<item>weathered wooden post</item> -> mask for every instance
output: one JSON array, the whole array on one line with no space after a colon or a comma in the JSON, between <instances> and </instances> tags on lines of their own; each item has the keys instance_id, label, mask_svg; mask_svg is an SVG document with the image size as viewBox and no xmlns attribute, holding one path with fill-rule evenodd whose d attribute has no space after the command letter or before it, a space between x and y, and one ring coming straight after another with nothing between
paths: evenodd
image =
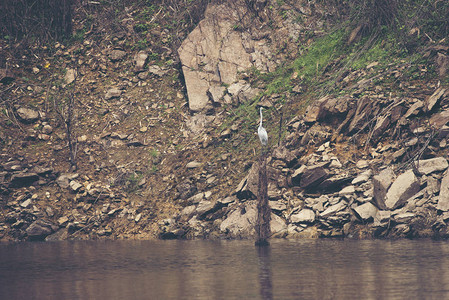
<instances>
[{"instance_id":1,"label":"weathered wooden post","mask_svg":"<svg viewBox=\"0 0 449 300\"><path fill-rule=\"evenodd\" d=\"M270 235L270 230L271 210L268 203L268 196L267 192L268 188L268 184L266 166L266 155L263 151L259 160L259 169L258 192L257 212L256 229L256 240L255 244L259 246L267 245L269 244L268 239Z\"/></svg>"},{"instance_id":2,"label":"weathered wooden post","mask_svg":"<svg viewBox=\"0 0 449 300\"><path fill-rule=\"evenodd\" d=\"M266 157L268 153L268 136L266 130L262 126L262 106L260 109L260 124L258 130L258 135L260 139L261 143L261 153L259 161L259 171L257 203L257 216L255 228L256 234L256 240L255 244L259 246L268 245L268 239L270 235L270 230L271 210L268 203L268 184L266 166Z\"/></svg>"}]
</instances>

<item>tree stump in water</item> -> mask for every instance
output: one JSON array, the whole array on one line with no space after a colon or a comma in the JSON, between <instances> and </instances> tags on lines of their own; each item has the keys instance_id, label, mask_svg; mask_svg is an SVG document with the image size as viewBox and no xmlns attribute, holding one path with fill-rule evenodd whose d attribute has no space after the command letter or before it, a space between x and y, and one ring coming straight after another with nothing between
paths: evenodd
<instances>
[{"instance_id":1,"label":"tree stump in water","mask_svg":"<svg viewBox=\"0 0 449 300\"><path fill-rule=\"evenodd\" d=\"M271 210L268 203L268 196L267 192L268 188L268 184L266 166L266 155L262 152L259 163L259 169L258 190L257 217L255 229L256 231L256 240L255 244L258 246L268 245L268 239L270 235L270 230Z\"/></svg>"}]
</instances>

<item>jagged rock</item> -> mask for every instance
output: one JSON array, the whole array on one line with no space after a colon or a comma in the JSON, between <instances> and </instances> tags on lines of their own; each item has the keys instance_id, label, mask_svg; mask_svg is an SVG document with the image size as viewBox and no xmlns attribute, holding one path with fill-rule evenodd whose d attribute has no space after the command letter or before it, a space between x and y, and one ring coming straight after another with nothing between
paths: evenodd
<instances>
[{"instance_id":1,"label":"jagged rock","mask_svg":"<svg viewBox=\"0 0 449 300\"><path fill-rule=\"evenodd\" d=\"M215 202L204 200L199 203L196 209L196 212L200 218L208 214L213 212L213 211L218 209Z\"/></svg>"},{"instance_id":2,"label":"jagged rock","mask_svg":"<svg viewBox=\"0 0 449 300\"><path fill-rule=\"evenodd\" d=\"M346 114L348 112L351 99L347 97L343 96L344 97L334 98L329 98L323 105L322 110L323 108L323 112L324 113L320 114L320 119L324 119L328 116L338 117L338 116Z\"/></svg>"},{"instance_id":3,"label":"jagged rock","mask_svg":"<svg viewBox=\"0 0 449 300\"><path fill-rule=\"evenodd\" d=\"M418 100L412 104L407 111L401 118L400 122L401 124L405 124L408 122L405 120L411 116L415 116L421 112L424 106L424 105L423 101Z\"/></svg>"},{"instance_id":4,"label":"jagged rock","mask_svg":"<svg viewBox=\"0 0 449 300\"><path fill-rule=\"evenodd\" d=\"M296 158L296 156L284 146L282 145L283 146L276 147L273 151L272 155L273 159L275 159L280 160L284 162L288 165L292 163Z\"/></svg>"},{"instance_id":5,"label":"jagged rock","mask_svg":"<svg viewBox=\"0 0 449 300\"><path fill-rule=\"evenodd\" d=\"M388 112L387 114L379 116L373 129L371 137L376 141L376 140L384 134L390 124L391 120L391 116Z\"/></svg>"},{"instance_id":6,"label":"jagged rock","mask_svg":"<svg viewBox=\"0 0 449 300\"><path fill-rule=\"evenodd\" d=\"M236 201L237 200L235 196L231 196L227 197L223 199L220 199L216 202L220 203L225 206Z\"/></svg>"},{"instance_id":7,"label":"jagged rock","mask_svg":"<svg viewBox=\"0 0 449 300\"><path fill-rule=\"evenodd\" d=\"M373 219L374 219L378 211L378 210L374 205L369 202L367 202L355 208L354 210L357 215L361 220L366 221Z\"/></svg>"},{"instance_id":8,"label":"jagged rock","mask_svg":"<svg viewBox=\"0 0 449 300\"><path fill-rule=\"evenodd\" d=\"M164 76L168 71L161 68L160 66L156 65L151 65L148 67L148 71L151 73L160 77Z\"/></svg>"},{"instance_id":9,"label":"jagged rock","mask_svg":"<svg viewBox=\"0 0 449 300\"><path fill-rule=\"evenodd\" d=\"M139 215L138 213L134 219L134 220L137 224L141 219L142 217L142 213L139 213Z\"/></svg>"},{"instance_id":10,"label":"jagged rock","mask_svg":"<svg viewBox=\"0 0 449 300\"><path fill-rule=\"evenodd\" d=\"M201 163L196 161L192 161L186 164L186 166L187 169L192 169L200 167L203 164Z\"/></svg>"},{"instance_id":11,"label":"jagged rock","mask_svg":"<svg viewBox=\"0 0 449 300\"><path fill-rule=\"evenodd\" d=\"M307 198L305 201L305 207L313 209L315 211L321 212L324 211L324 206L328 201L328 199L326 195L324 195L318 198Z\"/></svg>"},{"instance_id":12,"label":"jagged rock","mask_svg":"<svg viewBox=\"0 0 449 300\"><path fill-rule=\"evenodd\" d=\"M326 179L319 184L317 188L318 190L329 191L336 191L340 190L346 185L352 181L353 177L345 174L338 174Z\"/></svg>"},{"instance_id":13,"label":"jagged rock","mask_svg":"<svg viewBox=\"0 0 449 300\"><path fill-rule=\"evenodd\" d=\"M135 63L135 71L138 72L142 71L143 70L145 65L148 58L148 54L144 51L140 51L135 55L134 59Z\"/></svg>"},{"instance_id":14,"label":"jagged rock","mask_svg":"<svg viewBox=\"0 0 449 300\"><path fill-rule=\"evenodd\" d=\"M329 207L327 209L320 213L320 217L322 217L324 218L336 213L346 208L346 205L344 201L341 201L336 204Z\"/></svg>"},{"instance_id":15,"label":"jagged rock","mask_svg":"<svg viewBox=\"0 0 449 300\"><path fill-rule=\"evenodd\" d=\"M72 191L75 192L77 192L84 186L78 182L74 180L73 180L71 181L70 181L69 185Z\"/></svg>"},{"instance_id":16,"label":"jagged rock","mask_svg":"<svg viewBox=\"0 0 449 300\"><path fill-rule=\"evenodd\" d=\"M272 237L281 237L285 236L287 229L287 225L284 219L274 214L271 214L270 229L270 230Z\"/></svg>"},{"instance_id":17,"label":"jagged rock","mask_svg":"<svg viewBox=\"0 0 449 300\"><path fill-rule=\"evenodd\" d=\"M272 210L276 211L281 212L287 209L287 208L286 204L280 201L269 201L269 205Z\"/></svg>"},{"instance_id":18,"label":"jagged rock","mask_svg":"<svg viewBox=\"0 0 449 300\"><path fill-rule=\"evenodd\" d=\"M197 204L203 200L204 198L204 193L202 192L200 193L199 193L193 196L186 200L188 201L188 202L193 204Z\"/></svg>"},{"instance_id":19,"label":"jagged rock","mask_svg":"<svg viewBox=\"0 0 449 300\"><path fill-rule=\"evenodd\" d=\"M299 184L300 179L302 175L306 171L307 167L306 165L302 165L302 166L298 168L293 172L292 177L292 181L295 183Z\"/></svg>"},{"instance_id":20,"label":"jagged rock","mask_svg":"<svg viewBox=\"0 0 449 300\"><path fill-rule=\"evenodd\" d=\"M44 240L47 236L51 234L56 230L54 225L51 223L47 221L41 220L39 219L32 223L26 230L27 235L29 240Z\"/></svg>"},{"instance_id":21,"label":"jagged rock","mask_svg":"<svg viewBox=\"0 0 449 300\"><path fill-rule=\"evenodd\" d=\"M302 210L295 214L292 214L290 217L290 221L293 223L313 223L315 220L315 213L310 209L302 209Z\"/></svg>"},{"instance_id":22,"label":"jagged rock","mask_svg":"<svg viewBox=\"0 0 449 300\"><path fill-rule=\"evenodd\" d=\"M178 217L179 218L179 222L185 222L187 221L192 217L196 210L196 205L191 205L183 208Z\"/></svg>"},{"instance_id":23,"label":"jagged rock","mask_svg":"<svg viewBox=\"0 0 449 300\"><path fill-rule=\"evenodd\" d=\"M330 97L329 96L325 96L315 101L310 105L308 107L304 117L304 122L308 123L312 123L317 121L323 114L323 108L324 104L328 101Z\"/></svg>"},{"instance_id":24,"label":"jagged rock","mask_svg":"<svg viewBox=\"0 0 449 300\"><path fill-rule=\"evenodd\" d=\"M241 199L250 199L256 197L258 189L258 182L259 174L258 176L259 165L260 164L257 163L253 164L249 171L247 176L240 182L235 192L238 198Z\"/></svg>"},{"instance_id":25,"label":"jagged rock","mask_svg":"<svg viewBox=\"0 0 449 300\"><path fill-rule=\"evenodd\" d=\"M380 226L384 225L389 222L390 218L392 214L390 211L378 210L374 218L374 226Z\"/></svg>"},{"instance_id":26,"label":"jagged rock","mask_svg":"<svg viewBox=\"0 0 449 300\"><path fill-rule=\"evenodd\" d=\"M20 121L24 123L33 123L37 121L39 117L39 112L32 109L23 107L20 107L17 111L17 115Z\"/></svg>"},{"instance_id":27,"label":"jagged rock","mask_svg":"<svg viewBox=\"0 0 449 300\"><path fill-rule=\"evenodd\" d=\"M60 227L64 227L69 221L70 220L68 216L63 216L58 219L58 223Z\"/></svg>"},{"instance_id":28,"label":"jagged rock","mask_svg":"<svg viewBox=\"0 0 449 300\"><path fill-rule=\"evenodd\" d=\"M126 52L122 50L118 49L113 49L115 50L112 50L109 56L109 57L111 60L112 61L118 61L122 59L126 56Z\"/></svg>"},{"instance_id":29,"label":"jagged rock","mask_svg":"<svg viewBox=\"0 0 449 300\"><path fill-rule=\"evenodd\" d=\"M421 174L427 175L432 173L435 172L443 171L447 169L449 165L446 159L442 157L435 157L437 158L433 158L424 160L420 160L416 162L416 165L419 172Z\"/></svg>"},{"instance_id":30,"label":"jagged rock","mask_svg":"<svg viewBox=\"0 0 449 300\"><path fill-rule=\"evenodd\" d=\"M429 121L429 123L437 129L439 129L445 125L449 122L449 109L447 109L445 110L440 112L432 115Z\"/></svg>"},{"instance_id":31,"label":"jagged rock","mask_svg":"<svg viewBox=\"0 0 449 300\"><path fill-rule=\"evenodd\" d=\"M355 188L352 184L351 186L348 186L344 188L340 191L339 192L338 194L341 196L350 195L355 193Z\"/></svg>"},{"instance_id":32,"label":"jagged rock","mask_svg":"<svg viewBox=\"0 0 449 300\"><path fill-rule=\"evenodd\" d=\"M32 199L30 198L26 200L20 204L20 207L24 208L28 208L31 204L32 203Z\"/></svg>"},{"instance_id":33,"label":"jagged rock","mask_svg":"<svg viewBox=\"0 0 449 300\"><path fill-rule=\"evenodd\" d=\"M449 173L447 170L441 182L441 184L438 198L437 209L443 211L449 211Z\"/></svg>"},{"instance_id":34,"label":"jagged rock","mask_svg":"<svg viewBox=\"0 0 449 300\"><path fill-rule=\"evenodd\" d=\"M387 208L385 206L385 199L387 192L389 188L393 182L395 175L392 169L391 168L387 168L383 170L379 173L380 174L374 176L373 179L373 196L375 200L377 206L381 209Z\"/></svg>"},{"instance_id":35,"label":"jagged rock","mask_svg":"<svg viewBox=\"0 0 449 300\"><path fill-rule=\"evenodd\" d=\"M56 180L56 182L60 187L61 188L66 189L70 187L70 181L73 179L77 178L79 175L75 173L76 174L63 174L59 176Z\"/></svg>"},{"instance_id":36,"label":"jagged rock","mask_svg":"<svg viewBox=\"0 0 449 300\"><path fill-rule=\"evenodd\" d=\"M361 128L362 124L368 119L369 119L369 115L372 109L373 103L373 101L368 97L363 97L363 98L357 100L357 107L354 116L353 116L349 125L348 130L351 133L356 130Z\"/></svg>"},{"instance_id":37,"label":"jagged rock","mask_svg":"<svg viewBox=\"0 0 449 300\"><path fill-rule=\"evenodd\" d=\"M398 176L389 189L386 195L385 202L386 208L393 209L401 205L408 199L417 193L420 189L420 185L418 180L412 170L409 170L404 173Z\"/></svg>"},{"instance_id":38,"label":"jagged rock","mask_svg":"<svg viewBox=\"0 0 449 300\"><path fill-rule=\"evenodd\" d=\"M226 218L220 225L220 232L227 233L230 237L237 238L247 238L255 236L255 224L257 216L256 201L248 201L244 207L240 207L235 210L229 214ZM275 214L271 214L271 218L270 227L272 235L278 234L286 230L287 226L284 220Z\"/></svg>"},{"instance_id":39,"label":"jagged rock","mask_svg":"<svg viewBox=\"0 0 449 300\"><path fill-rule=\"evenodd\" d=\"M9 186L14 188L27 186L31 185L38 180L39 180L39 178L38 174L31 172L24 172L26 173L21 173L13 174L11 178L11 180Z\"/></svg>"},{"instance_id":40,"label":"jagged rock","mask_svg":"<svg viewBox=\"0 0 449 300\"><path fill-rule=\"evenodd\" d=\"M449 67L449 55L443 54L445 53L438 52L435 61L437 65L438 69L438 75L441 77L439 78L444 78L447 74Z\"/></svg>"},{"instance_id":41,"label":"jagged rock","mask_svg":"<svg viewBox=\"0 0 449 300\"><path fill-rule=\"evenodd\" d=\"M366 182L369 180L372 174L372 170L368 170L360 174L355 178L352 180L351 184L356 185Z\"/></svg>"},{"instance_id":42,"label":"jagged rock","mask_svg":"<svg viewBox=\"0 0 449 300\"><path fill-rule=\"evenodd\" d=\"M369 162L366 160L359 160L358 162L357 160L356 167L359 169L364 169L368 167L369 166Z\"/></svg>"},{"instance_id":43,"label":"jagged rock","mask_svg":"<svg viewBox=\"0 0 449 300\"><path fill-rule=\"evenodd\" d=\"M439 180L432 176L428 176L426 181L427 183L426 189L427 193L431 195L436 194L440 192L440 189Z\"/></svg>"},{"instance_id":44,"label":"jagged rock","mask_svg":"<svg viewBox=\"0 0 449 300\"><path fill-rule=\"evenodd\" d=\"M115 88L111 88L106 92L105 97L106 100L110 100L111 99L120 97L123 91L119 89Z\"/></svg>"},{"instance_id":45,"label":"jagged rock","mask_svg":"<svg viewBox=\"0 0 449 300\"><path fill-rule=\"evenodd\" d=\"M301 145L320 144L324 143L325 142L331 137L330 129L331 128L322 126L317 123L312 126L312 127L308 129L301 139Z\"/></svg>"},{"instance_id":46,"label":"jagged rock","mask_svg":"<svg viewBox=\"0 0 449 300\"><path fill-rule=\"evenodd\" d=\"M25 168L22 167L20 162L15 160L14 160L7 162L1 165L1 166L5 171L12 172L17 171L21 171Z\"/></svg>"},{"instance_id":47,"label":"jagged rock","mask_svg":"<svg viewBox=\"0 0 449 300\"><path fill-rule=\"evenodd\" d=\"M329 176L329 172L325 169L323 164L318 164L318 165L307 167L307 168L302 175L300 180L300 184L301 188L308 189L314 188L315 187Z\"/></svg>"},{"instance_id":48,"label":"jagged rock","mask_svg":"<svg viewBox=\"0 0 449 300\"><path fill-rule=\"evenodd\" d=\"M255 222L257 214L256 205L255 201L251 201L242 208L238 208L228 215L226 219L220 224L220 228L221 232L227 233L232 237L246 237L253 236L255 232Z\"/></svg>"},{"instance_id":49,"label":"jagged rock","mask_svg":"<svg viewBox=\"0 0 449 300\"><path fill-rule=\"evenodd\" d=\"M406 213L401 213L393 216L394 220L398 223L407 223L416 216L414 215L416 214L409 212L404 212Z\"/></svg>"},{"instance_id":50,"label":"jagged rock","mask_svg":"<svg viewBox=\"0 0 449 300\"><path fill-rule=\"evenodd\" d=\"M74 69L67 69L66 73L64 77L64 81L66 85L70 84L75 81L77 74L76 70Z\"/></svg>"},{"instance_id":51,"label":"jagged rock","mask_svg":"<svg viewBox=\"0 0 449 300\"><path fill-rule=\"evenodd\" d=\"M427 98L425 103L426 105L426 109L427 111L431 111L435 105L439 102L446 91L446 89L441 87L440 87L430 96Z\"/></svg>"}]
</instances>

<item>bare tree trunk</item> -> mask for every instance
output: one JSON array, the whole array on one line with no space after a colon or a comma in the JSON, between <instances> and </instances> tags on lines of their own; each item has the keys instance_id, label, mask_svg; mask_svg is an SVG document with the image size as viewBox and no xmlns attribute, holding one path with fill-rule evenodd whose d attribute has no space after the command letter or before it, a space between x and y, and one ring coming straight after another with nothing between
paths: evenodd
<instances>
[{"instance_id":1,"label":"bare tree trunk","mask_svg":"<svg viewBox=\"0 0 449 300\"><path fill-rule=\"evenodd\" d=\"M262 149L259 165L259 170L258 193L258 201L257 208L258 212L255 229L256 229L256 240L255 245L259 246L269 245L267 238L268 239L270 235L270 229L271 211L268 202L268 196L267 192L268 188L268 184L266 166L266 154Z\"/></svg>"}]
</instances>

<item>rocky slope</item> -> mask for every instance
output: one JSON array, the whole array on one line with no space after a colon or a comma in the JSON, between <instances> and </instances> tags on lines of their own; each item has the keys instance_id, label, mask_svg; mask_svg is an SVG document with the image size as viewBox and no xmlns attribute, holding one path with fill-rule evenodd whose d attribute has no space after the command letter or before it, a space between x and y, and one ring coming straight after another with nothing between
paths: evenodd
<instances>
[{"instance_id":1,"label":"rocky slope","mask_svg":"<svg viewBox=\"0 0 449 300\"><path fill-rule=\"evenodd\" d=\"M170 8L155 7L146 15L142 13L144 7L130 6L117 19L117 30L111 31L92 25L81 40L56 44L44 49L32 48L25 50L19 60L12 45L3 42L5 65L1 75L0 190L1 195L0 234L3 240L34 240L118 238L251 238L254 233L258 172L257 105L266 107L267 127L270 136L269 189L273 236L294 238L335 236L366 237L446 237L449 217L449 177L446 145L449 132L449 89L447 85L448 46L443 42L426 44L423 51L424 60L399 59L393 63L374 60L367 62L363 68L347 68L340 64L346 54L334 56L324 67L318 81L333 83L341 92L308 85L307 78L297 72L288 75L290 88L269 92L271 83L258 79L259 74L271 74L308 49L298 49L298 43L310 46L334 26L336 12L304 1L293 4L257 1L250 8L245 2L235 1L230 5L210 4L203 19L193 31L169 31ZM74 23L81 29L86 27L81 17ZM438 76L429 75L432 69L439 71ZM173 40L183 38L179 48Z\"/></svg>"}]
</instances>

